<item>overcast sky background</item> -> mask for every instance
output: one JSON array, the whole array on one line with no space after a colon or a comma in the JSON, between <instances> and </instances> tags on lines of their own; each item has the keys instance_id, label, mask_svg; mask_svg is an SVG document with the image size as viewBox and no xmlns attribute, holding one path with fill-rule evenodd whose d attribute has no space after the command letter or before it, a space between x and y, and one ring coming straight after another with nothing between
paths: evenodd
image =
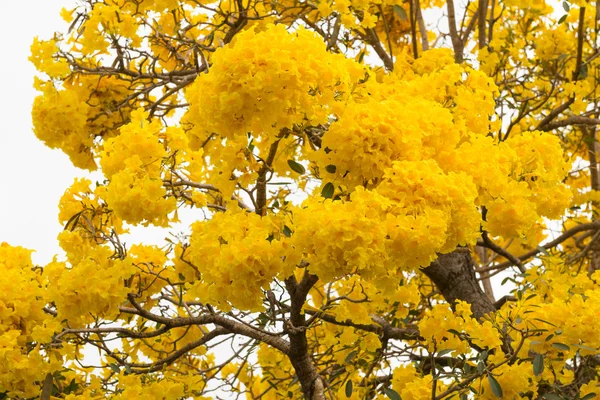
<instances>
[{"instance_id":1,"label":"overcast sky background","mask_svg":"<svg viewBox=\"0 0 600 400\"><path fill-rule=\"evenodd\" d=\"M30 112L36 93L32 86L35 69L28 59L30 53L29 49L34 37L50 38L56 30L65 30L66 24L58 15L63 7L74 7L75 0L34 0L18 1L0 0L0 75L1 79L0 96L0 172L1 176L0 203L0 241L36 250L33 257L35 263L46 264L59 250L56 237L62 228L58 222L58 204L60 197L76 176L83 176L85 172L72 166L66 156L58 150L51 150L38 140L32 132Z\"/></svg>"}]
</instances>

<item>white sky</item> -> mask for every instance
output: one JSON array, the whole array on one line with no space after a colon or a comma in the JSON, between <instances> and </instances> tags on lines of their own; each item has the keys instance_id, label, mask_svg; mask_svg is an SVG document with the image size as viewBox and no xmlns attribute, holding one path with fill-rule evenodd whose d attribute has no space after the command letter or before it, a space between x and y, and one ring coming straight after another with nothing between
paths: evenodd
<instances>
[{"instance_id":1,"label":"white sky","mask_svg":"<svg viewBox=\"0 0 600 400\"><path fill-rule=\"evenodd\" d=\"M37 250L33 257L35 263L46 264L59 250L56 237L62 228L58 221L58 204L60 197L76 176L81 176L85 172L72 166L67 156L58 150L51 150L38 140L32 132L30 112L36 93L32 86L35 69L28 59L30 53L29 49L34 37L51 38L54 31L65 29L65 22L58 16L62 7L71 7L76 3L72 0L0 0L0 74L2 81L0 92L0 173L2 177L0 192L0 241Z\"/></svg>"}]
</instances>

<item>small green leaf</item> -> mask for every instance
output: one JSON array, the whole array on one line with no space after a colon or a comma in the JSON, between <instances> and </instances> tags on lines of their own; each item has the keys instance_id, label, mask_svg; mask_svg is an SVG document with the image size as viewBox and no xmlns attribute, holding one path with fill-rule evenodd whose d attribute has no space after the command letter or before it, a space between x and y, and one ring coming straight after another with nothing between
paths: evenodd
<instances>
[{"instance_id":1,"label":"small green leaf","mask_svg":"<svg viewBox=\"0 0 600 400\"><path fill-rule=\"evenodd\" d=\"M357 351L352 351L346 356L345 361L346 363L350 363L354 358L357 354Z\"/></svg>"},{"instance_id":2,"label":"small green leaf","mask_svg":"<svg viewBox=\"0 0 600 400\"><path fill-rule=\"evenodd\" d=\"M332 174L336 172L337 168L335 165L330 165L332 164L325 166L325 169L327 172Z\"/></svg>"},{"instance_id":3,"label":"small green leaf","mask_svg":"<svg viewBox=\"0 0 600 400\"><path fill-rule=\"evenodd\" d=\"M537 353L534 359L533 363L533 367L534 375L538 376L543 372L544 368L544 359L542 354L538 353Z\"/></svg>"},{"instance_id":4,"label":"small green leaf","mask_svg":"<svg viewBox=\"0 0 600 400\"><path fill-rule=\"evenodd\" d=\"M588 76L588 65L586 64L582 64L580 70L579 74L577 78L578 79L586 79Z\"/></svg>"},{"instance_id":5,"label":"small green leaf","mask_svg":"<svg viewBox=\"0 0 600 400\"><path fill-rule=\"evenodd\" d=\"M562 4L563 9L568 13L570 10L570 4L569 6L568 2L564 1Z\"/></svg>"},{"instance_id":6,"label":"small green leaf","mask_svg":"<svg viewBox=\"0 0 600 400\"><path fill-rule=\"evenodd\" d=\"M392 400L402 400L399 394L394 390L390 388L386 388L385 391L384 391L388 398Z\"/></svg>"},{"instance_id":7,"label":"small green leaf","mask_svg":"<svg viewBox=\"0 0 600 400\"><path fill-rule=\"evenodd\" d=\"M287 225L284 225L283 233L287 238L291 237L292 231Z\"/></svg>"},{"instance_id":8,"label":"small green leaf","mask_svg":"<svg viewBox=\"0 0 600 400\"><path fill-rule=\"evenodd\" d=\"M327 198L332 198L333 194L334 194L335 188L332 182L328 182L323 188L321 192L322 197Z\"/></svg>"},{"instance_id":9,"label":"small green leaf","mask_svg":"<svg viewBox=\"0 0 600 400\"><path fill-rule=\"evenodd\" d=\"M306 173L306 171L305 167L301 164L295 161L290 159L287 162L290 168L295 172L296 172L301 175Z\"/></svg>"},{"instance_id":10,"label":"small green leaf","mask_svg":"<svg viewBox=\"0 0 600 400\"><path fill-rule=\"evenodd\" d=\"M558 23L559 25L563 23L566 19L568 15L566 14L562 16L558 21Z\"/></svg>"},{"instance_id":11,"label":"small green leaf","mask_svg":"<svg viewBox=\"0 0 600 400\"><path fill-rule=\"evenodd\" d=\"M395 12L400 18L401 20L405 21L409 18L408 17L405 10L400 6L398 5L394 5L393 7Z\"/></svg>"},{"instance_id":12,"label":"small green leaf","mask_svg":"<svg viewBox=\"0 0 600 400\"><path fill-rule=\"evenodd\" d=\"M555 394L549 393L544 395L544 399L551 400L564 400L563 398Z\"/></svg>"},{"instance_id":13,"label":"small green leaf","mask_svg":"<svg viewBox=\"0 0 600 400\"><path fill-rule=\"evenodd\" d=\"M581 400L588 400L592 399L596 397L596 393L592 392L593 393L588 393L588 394L581 398Z\"/></svg>"},{"instance_id":14,"label":"small green leaf","mask_svg":"<svg viewBox=\"0 0 600 400\"><path fill-rule=\"evenodd\" d=\"M440 357L444 357L443 356L448 354L454 351L454 349L445 349L441 351L436 354Z\"/></svg>"},{"instance_id":15,"label":"small green leaf","mask_svg":"<svg viewBox=\"0 0 600 400\"><path fill-rule=\"evenodd\" d=\"M117 373L118 374L120 373L120 369L119 366L114 363L110 363L112 364L109 364L109 366L113 372Z\"/></svg>"},{"instance_id":16,"label":"small green leaf","mask_svg":"<svg viewBox=\"0 0 600 400\"><path fill-rule=\"evenodd\" d=\"M490 387L494 395L498 398L502 398L503 396L503 392L501 387L497 380L492 376L493 375L488 374L488 381L490 385Z\"/></svg>"},{"instance_id":17,"label":"small green leaf","mask_svg":"<svg viewBox=\"0 0 600 400\"><path fill-rule=\"evenodd\" d=\"M577 344L573 344L572 346L585 350L592 351L597 351L597 349L588 346Z\"/></svg>"},{"instance_id":18,"label":"small green leaf","mask_svg":"<svg viewBox=\"0 0 600 400\"><path fill-rule=\"evenodd\" d=\"M477 371L480 375L481 374L485 371L486 368L484 363L480 361L477 365Z\"/></svg>"},{"instance_id":19,"label":"small green leaf","mask_svg":"<svg viewBox=\"0 0 600 400\"><path fill-rule=\"evenodd\" d=\"M353 384L352 380L348 380L346 383L345 388L345 393L347 398L349 398L352 396L353 390Z\"/></svg>"},{"instance_id":20,"label":"small green leaf","mask_svg":"<svg viewBox=\"0 0 600 400\"><path fill-rule=\"evenodd\" d=\"M552 346L560 350L567 351L571 350L569 349L571 348L567 345L562 343L552 343Z\"/></svg>"}]
</instances>

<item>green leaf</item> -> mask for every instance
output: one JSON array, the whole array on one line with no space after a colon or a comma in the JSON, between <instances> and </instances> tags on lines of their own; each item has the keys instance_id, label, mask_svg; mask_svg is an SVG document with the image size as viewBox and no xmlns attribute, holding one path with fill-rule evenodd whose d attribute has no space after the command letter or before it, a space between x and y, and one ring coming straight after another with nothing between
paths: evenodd
<instances>
[{"instance_id":1,"label":"green leaf","mask_svg":"<svg viewBox=\"0 0 600 400\"><path fill-rule=\"evenodd\" d=\"M477 365L477 371L480 375L481 374L485 371L486 368L485 365L481 360Z\"/></svg>"},{"instance_id":2,"label":"green leaf","mask_svg":"<svg viewBox=\"0 0 600 400\"><path fill-rule=\"evenodd\" d=\"M327 172L332 174L336 172L337 168L335 165L330 165L332 164L325 166L325 169Z\"/></svg>"},{"instance_id":3,"label":"green leaf","mask_svg":"<svg viewBox=\"0 0 600 400\"><path fill-rule=\"evenodd\" d=\"M394 5L393 7L395 12L400 18L401 20L405 21L409 18L408 17L405 10L400 6L398 5Z\"/></svg>"},{"instance_id":4,"label":"green leaf","mask_svg":"<svg viewBox=\"0 0 600 400\"><path fill-rule=\"evenodd\" d=\"M569 6L568 2L564 1L562 4L563 9L568 13L570 10L570 4Z\"/></svg>"},{"instance_id":5,"label":"green leaf","mask_svg":"<svg viewBox=\"0 0 600 400\"><path fill-rule=\"evenodd\" d=\"M332 198L333 194L334 194L335 188L332 182L328 182L323 188L321 192L322 197L327 198Z\"/></svg>"},{"instance_id":6,"label":"green leaf","mask_svg":"<svg viewBox=\"0 0 600 400\"><path fill-rule=\"evenodd\" d=\"M287 238L291 237L292 231L287 225L284 225L283 233Z\"/></svg>"},{"instance_id":7,"label":"green leaf","mask_svg":"<svg viewBox=\"0 0 600 400\"><path fill-rule=\"evenodd\" d=\"M590 351L597 351L597 349L588 346L577 344L573 344L572 346L582 349Z\"/></svg>"},{"instance_id":8,"label":"green leaf","mask_svg":"<svg viewBox=\"0 0 600 400\"><path fill-rule=\"evenodd\" d=\"M301 164L295 161L290 159L287 162L290 168L295 172L296 172L301 175L306 173L306 171L305 167Z\"/></svg>"},{"instance_id":9,"label":"green leaf","mask_svg":"<svg viewBox=\"0 0 600 400\"><path fill-rule=\"evenodd\" d=\"M439 352L438 351L438 356L440 357L444 357L443 356L448 354L454 351L454 349L445 349L443 350Z\"/></svg>"},{"instance_id":10,"label":"green leaf","mask_svg":"<svg viewBox=\"0 0 600 400\"><path fill-rule=\"evenodd\" d=\"M533 365L534 376L538 376L543 372L544 368L544 359L542 354L539 353L538 352L534 358Z\"/></svg>"},{"instance_id":11,"label":"green leaf","mask_svg":"<svg viewBox=\"0 0 600 400\"><path fill-rule=\"evenodd\" d=\"M563 23L566 19L568 15L566 14L562 16L558 21L558 23L559 25Z\"/></svg>"},{"instance_id":12,"label":"green leaf","mask_svg":"<svg viewBox=\"0 0 600 400\"><path fill-rule=\"evenodd\" d=\"M552 346L560 350L567 351L571 350L569 349L571 348L567 345L562 343L552 343Z\"/></svg>"},{"instance_id":13,"label":"green leaf","mask_svg":"<svg viewBox=\"0 0 600 400\"><path fill-rule=\"evenodd\" d=\"M549 393L544 395L544 399L553 400L564 400L563 398L555 394Z\"/></svg>"},{"instance_id":14,"label":"green leaf","mask_svg":"<svg viewBox=\"0 0 600 400\"><path fill-rule=\"evenodd\" d=\"M494 395L498 398L502 398L503 396L503 392L501 387L497 380L492 376L493 375L488 374L488 381L490 385L492 391Z\"/></svg>"},{"instance_id":15,"label":"green leaf","mask_svg":"<svg viewBox=\"0 0 600 400\"><path fill-rule=\"evenodd\" d=\"M387 397L392 400L402 400L399 394L394 390L390 388L386 388L384 391Z\"/></svg>"},{"instance_id":16,"label":"green leaf","mask_svg":"<svg viewBox=\"0 0 600 400\"><path fill-rule=\"evenodd\" d=\"M353 390L353 384L352 380L348 380L346 383L345 388L345 393L347 398L349 398L352 396Z\"/></svg>"},{"instance_id":17,"label":"green leaf","mask_svg":"<svg viewBox=\"0 0 600 400\"><path fill-rule=\"evenodd\" d=\"M112 364L109 364L109 366L113 372L117 373L118 374L120 373L120 369L119 366L114 363L110 363Z\"/></svg>"},{"instance_id":18,"label":"green leaf","mask_svg":"<svg viewBox=\"0 0 600 400\"><path fill-rule=\"evenodd\" d=\"M578 79L586 79L588 76L588 65L586 64L582 64L581 67L579 74L577 78Z\"/></svg>"},{"instance_id":19,"label":"green leaf","mask_svg":"<svg viewBox=\"0 0 600 400\"><path fill-rule=\"evenodd\" d=\"M346 356L345 361L346 363L350 363L354 358L357 354L357 351L352 351Z\"/></svg>"},{"instance_id":20,"label":"green leaf","mask_svg":"<svg viewBox=\"0 0 600 400\"><path fill-rule=\"evenodd\" d=\"M581 400L588 400L592 399L596 397L596 393L592 392L593 393L588 393L588 394L581 398Z\"/></svg>"}]
</instances>

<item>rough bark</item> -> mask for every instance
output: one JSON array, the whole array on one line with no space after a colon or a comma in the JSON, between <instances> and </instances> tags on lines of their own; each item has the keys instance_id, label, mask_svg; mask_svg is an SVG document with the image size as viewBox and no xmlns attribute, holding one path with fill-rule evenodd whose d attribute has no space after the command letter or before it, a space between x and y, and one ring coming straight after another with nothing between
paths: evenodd
<instances>
[{"instance_id":1,"label":"rough bark","mask_svg":"<svg viewBox=\"0 0 600 400\"><path fill-rule=\"evenodd\" d=\"M448 303L454 308L458 299L470 303L474 318L479 319L488 313L497 311L494 305L485 294L478 283L473 266L473 261L469 250L465 248L460 248L448 254L441 255L429 266L423 269L423 272L432 280Z\"/></svg>"},{"instance_id":2,"label":"rough bark","mask_svg":"<svg viewBox=\"0 0 600 400\"><path fill-rule=\"evenodd\" d=\"M315 275L306 273L300 283L293 276L285 281L286 288L290 296L291 304L289 321L286 321L286 330L288 334L290 342L290 349L288 356L295 371L302 388L305 399L310 400L325 400L325 389L320 376L310 356L306 334L306 320L302 308L306 300L308 292L318 279Z\"/></svg>"}]
</instances>

